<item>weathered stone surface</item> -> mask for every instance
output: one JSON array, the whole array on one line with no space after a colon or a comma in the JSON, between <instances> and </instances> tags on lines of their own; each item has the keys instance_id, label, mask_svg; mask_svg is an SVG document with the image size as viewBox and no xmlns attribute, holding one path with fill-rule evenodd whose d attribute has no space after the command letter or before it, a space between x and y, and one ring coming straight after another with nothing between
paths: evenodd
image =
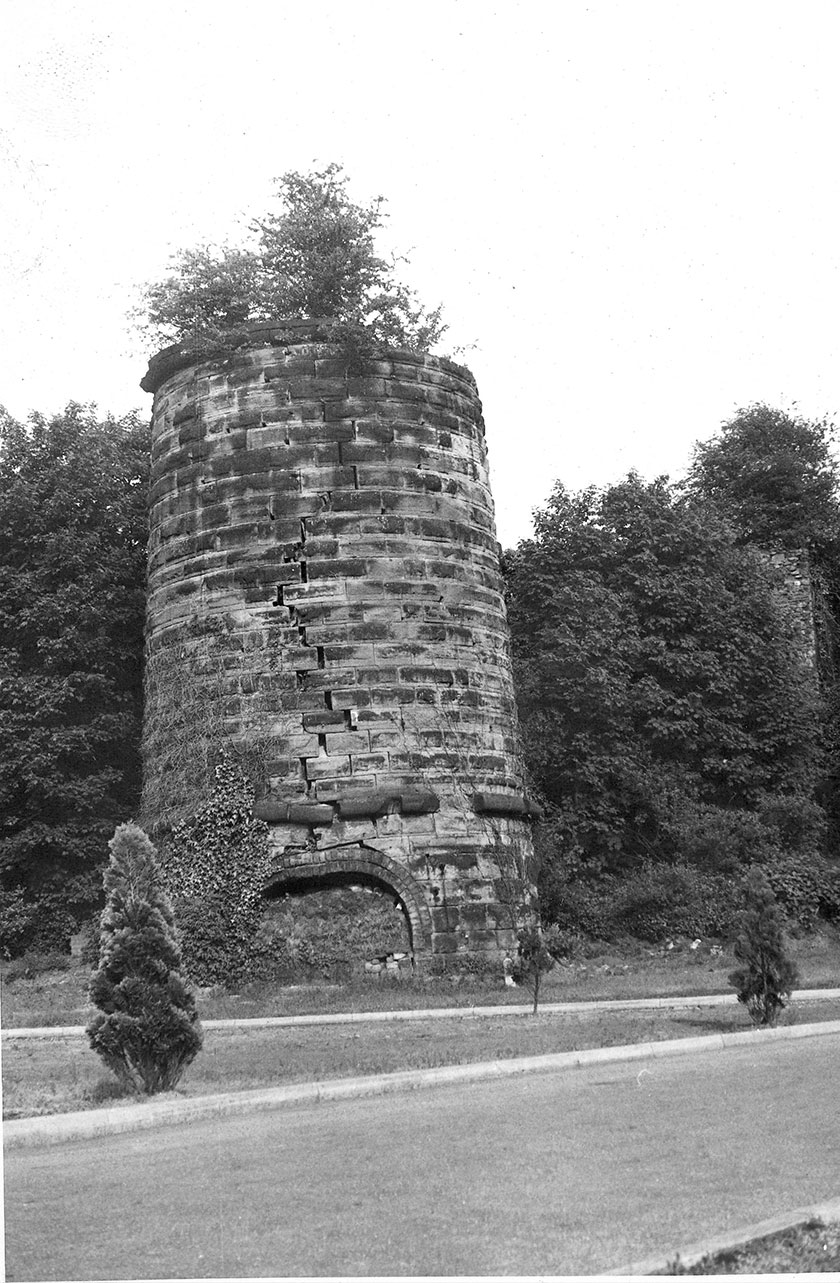
<instances>
[{"instance_id":1,"label":"weathered stone surface","mask_svg":"<svg viewBox=\"0 0 840 1283\"><path fill-rule=\"evenodd\" d=\"M143 386L155 392L148 619L148 710L144 746L147 799L167 795L166 763L177 749L172 708L191 724L190 754L207 748L210 736L261 747L267 793L254 810L270 825L278 869L272 889L351 873L392 890L408 914L416 960L438 952L489 954L510 947L516 922L528 916L533 887L519 875L531 856L529 804L517 737L508 640L480 401L470 372L446 360L393 352L374 362L366 377L346 376L346 362L322 322L258 326L247 345L230 352L196 357L171 349L153 360ZM168 801L185 815L190 811L189 791Z\"/></svg>"}]
</instances>

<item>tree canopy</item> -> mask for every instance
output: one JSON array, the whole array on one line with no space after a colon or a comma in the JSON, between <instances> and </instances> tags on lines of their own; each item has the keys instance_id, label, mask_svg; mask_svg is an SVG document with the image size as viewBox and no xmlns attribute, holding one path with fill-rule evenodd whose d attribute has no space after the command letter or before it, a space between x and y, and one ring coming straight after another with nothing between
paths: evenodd
<instances>
[{"instance_id":1,"label":"tree canopy","mask_svg":"<svg viewBox=\"0 0 840 1283\"><path fill-rule=\"evenodd\" d=\"M663 478L648 484L633 474L617 486L571 494L558 484L547 505L535 515L536 535L507 556L507 580L518 699L528 765L552 812L557 858L600 872L631 868L646 860L686 860L715 871L763 855L783 843L812 847L821 831L822 813L812 798L821 768L819 697L813 675L798 650L796 629L768 558L743 545L714 509L680 493Z\"/></svg>"},{"instance_id":2,"label":"tree canopy","mask_svg":"<svg viewBox=\"0 0 840 1283\"><path fill-rule=\"evenodd\" d=\"M135 415L99 420L94 407L73 403L51 419L35 413L26 426L0 411L0 831L0 890L5 906L18 909L12 919L19 946L46 934L55 942L63 941L98 900L108 837L138 804L140 776L139 748L149 445L149 430ZM10 925L0 911L0 928L8 935Z\"/></svg>"},{"instance_id":3,"label":"tree canopy","mask_svg":"<svg viewBox=\"0 0 840 1283\"><path fill-rule=\"evenodd\" d=\"M246 247L206 246L181 251L173 259L171 272L161 281L146 285L139 314L144 318L140 326L156 345L183 342L199 347L229 342L239 329L258 322L296 318L325 318L334 324L337 336L357 347L373 344L428 352L444 333L440 307L428 311L410 288L396 277L396 263L379 256L375 234L385 226L384 197L362 205L352 201L347 191L348 180L340 165L330 164L325 170L304 174L292 170L276 179L277 204L249 224L254 243Z\"/></svg>"},{"instance_id":4,"label":"tree canopy","mask_svg":"<svg viewBox=\"0 0 840 1283\"><path fill-rule=\"evenodd\" d=\"M688 483L692 493L712 500L746 541L777 548L801 548L836 539L840 516L837 494L837 467L831 452L835 430L830 419L809 421L759 402L739 411L711 440L696 445Z\"/></svg>"}]
</instances>

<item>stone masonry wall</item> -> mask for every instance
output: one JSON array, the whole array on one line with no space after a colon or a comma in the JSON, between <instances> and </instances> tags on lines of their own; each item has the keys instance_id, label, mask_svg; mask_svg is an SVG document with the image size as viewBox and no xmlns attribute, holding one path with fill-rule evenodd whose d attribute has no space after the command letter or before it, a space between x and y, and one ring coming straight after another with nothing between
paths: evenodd
<instances>
[{"instance_id":1,"label":"stone masonry wall","mask_svg":"<svg viewBox=\"0 0 840 1283\"><path fill-rule=\"evenodd\" d=\"M781 574L782 580L781 590L797 632L803 662L816 671L817 661L817 638L815 622L814 595L808 552L805 548L765 553L767 560Z\"/></svg>"},{"instance_id":2,"label":"stone masonry wall","mask_svg":"<svg viewBox=\"0 0 840 1283\"><path fill-rule=\"evenodd\" d=\"M251 332L247 345L219 356L191 357L171 348L154 359L142 386L155 393L147 645L147 710L144 742L146 811L153 823L189 814L204 789L214 747L225 741L249 749L259 760L264 789L255 812L269 823L275 867L266 890L302 890L322 879L387 885L406 910L418 959L433 953L493 954L514 944L516 924L529 914L532 805L525 792L481 408L472 374L450 361L396 352L366 364L364 378L348 374L346 357L315 322L269 325Z\"/></svg>"}]
</instances>

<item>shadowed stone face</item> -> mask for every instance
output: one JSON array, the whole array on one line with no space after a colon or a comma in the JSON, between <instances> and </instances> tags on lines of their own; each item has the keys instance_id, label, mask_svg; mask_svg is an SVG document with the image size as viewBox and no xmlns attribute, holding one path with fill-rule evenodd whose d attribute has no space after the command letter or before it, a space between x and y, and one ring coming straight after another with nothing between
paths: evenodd
<instances>
[{"instance_id":1,"label":"shadowed stone face","mask_svg":"<svg viewBox=\"0 0 840 1283\"><path fill-rule=\"evenodd\" d=\"M152 821L185 816L193 809L215 744L247 744L259 757L265 789L255 809L269 825L277 867L268 889L353 878L392 888L409 917L414 953L492 953L509 948L532 900L530 822L533 810L525 795L481 407L472 375L450 361L393 351L367 364L364 378L349 374L345 356L314 324L298 322L256 329L245 347L214 356L184 356L171 348L153 361L143 386L154 392L145 746L146 807Z\"/></svg>"}]
</instances>

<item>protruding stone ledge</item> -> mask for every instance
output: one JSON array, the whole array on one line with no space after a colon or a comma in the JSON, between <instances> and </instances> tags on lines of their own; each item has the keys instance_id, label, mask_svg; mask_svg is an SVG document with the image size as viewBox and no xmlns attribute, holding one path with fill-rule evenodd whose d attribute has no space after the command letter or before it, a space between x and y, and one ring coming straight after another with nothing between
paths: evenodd
<instances>
[{"instance_id":1,"label":"protruding stone ledge","mask_svg":"<svg viewBox=\"0 0 840 1283\"><path fill-rule=\"evenodd\" d=\"M278 799L266 798L255 803L252 816L267 823L290 823L321 826L332 824L334 817L334 808L327 804L291 802Z\"/></svg>"},{"instance_id":2,"label":"protruding stone ledge","mask_svg":"<svg viewBox=\"0 0 840 1283\"><path fill-rule=\"evenodd\" d=\"M476 812L486 814L507 814L521 816L533 819L540 819L543 815L543 810L536 802L522 795L488 792L476 792L473 797L473 802Z\"/></svg>"},{"instance_id":3,"label":"protruding stone ledge","mask_svg":"<svg viewBox=\"0 0 840 1283\"><path fill-rule=\"evenodd\" d=\"M406 815L422 815L437 812L440 807L440 799L433 791L419 788L397 791L377 790L338 800L336 804L295 802L267 797L256 802L253 809L253 817L270 824L288 823L323 826L332 824L337 817L341 820L375 818L395 809Z\"/></svg>"}]
</instances>

